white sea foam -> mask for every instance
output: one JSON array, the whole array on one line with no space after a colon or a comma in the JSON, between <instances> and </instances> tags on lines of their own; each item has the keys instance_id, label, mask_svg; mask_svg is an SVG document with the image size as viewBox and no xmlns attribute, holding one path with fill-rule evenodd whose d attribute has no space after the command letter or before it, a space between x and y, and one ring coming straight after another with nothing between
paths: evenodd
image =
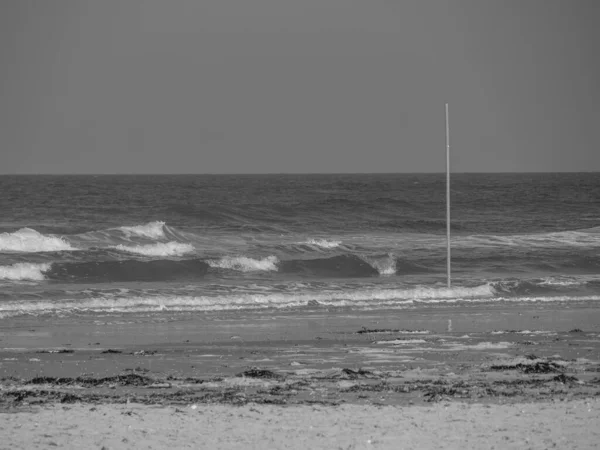
<instances>
[{"instance_id":1,"label":"white sea foam","mask_svg":"<svg viewBox=\"0 0 600 450\"><path fill-rule=\"evenodd\" d=\"M498 349L505 349L513 347L515 344L508 342L480 342L476 344L472 345L468 345L452 343L442 344L453 348L451 349L462 350L470 349L475 350Z\"/></svg>"},{"instance_id":2,"label":"white sea foam","mask_svg":"<svg viewBox=\"0 0 600 450\"><path fill-rule=\"evenodd\" d=\"M396 260L393 255L389 255L383 258L365 257L361 258L366 262L378 271L380 275L394 275L396 272Z\"/></svg>"},{"instance_id":3,"label":"white sea foam","mask_svg":"<svg viewBox=\"0 0 600 450\"><path fill-rule=\"evenodd\" d=\"M304 244L310 245L327 249L335 248L341 245L341 241L331 241L324 239L310 239L306 241L305 240Z\"/></svg>"},{"instance_id":4,"label":"white sea foam","mask_svg":"<svg viewBox=\"0 0 600 450\"><path fill-rule=\"evenodd\" d=\"M161 296L104 296L75 301L37 302L0 303L0 316L23 314L55 313L60 314L83 311L116 313L121 312L186 311L209 311L275 308L279 309L306 306L310 300L315 300L322 306L371 308L390 307L395 308L412 306L416 301L428 301L433 292L411 289L351 289L336 291L319 291L311 293L243 293L226 295L186 296L173 295ZM441 295L450 295L443 289L439 289ZM478 291L472 290L472 296Z\"/></svg>"},{"instance_id":5,"label":"white sea foam","mask_svg":"<svg viewBox=\"0 0 600 450\"><path fill-rule=\"evenodd\" d=\"M351 289L316 291L311 293L287 292L267 292L251 293L233 292L229 294L207 295L194 296L190 295L134 295L120 294L102 295L80 299L70 299L51 301L0 301L0 318L29 314L37 315L42 314L64 315L86 313L114 314L133 313L219 311L242 310L286 309L306 306L310 300L316 300L322 307L349 307L368 310L389 308L394 309L412 308L417 305L465 303L484 303L502 301L514 303L533 302L588 301L600 301L600 296L572 297L516 297L500 298L482 294L490 292L476 287L469 288L438 289L437 299L434 295L434 289ZM41 274L46 267L44 264L36 273ZM463 295L470 292L471 298Z\"/></svg>"},{"instance_id":6,"label":"white sea foam","mask_svg":"<svg viewBox=\"0 0 600 450\"><path fill-rule=\"evenodd\" d=\"M481 286L469 287L436 288L424 287L419 287L407 291L409 294L412 293L412 298L417 299L425 299L429 300L438 299L458 299L458 300L470 298L487 298L495 295L495 291L490 284L479 285Z\"/></svg>"},{"instance_id":7,"label":"white sea foam","mask_svg":"<svg viewBox=\"0 0 600 450\"><path fill-rule=\"evenodd\" d=\"M377 341L376 344L383 344L400 345L419 344L423 343L427 343L427 341L423 339L394 339L396 340L391 340Z\"/></svg>"},{"instance_id":8,"label":"white sea foam","mask_svg":"<svg viewBox=\"0 0 600 450\"><path fill-rule=\"evenodd\" d=\"M0 251L23 252L37 252L58 251L77 250L62 238L54 236L42 234L31 228L23 228L13 233L0 233Z\"/></svg>"},{"instance_id":9,"label":"white sea foam","mask_svg":"<svg viewBox=\"0 0 600 450\"><path fill-rule=\"evenodd\" d=\"M190 244L186 243L170 242L166 243L158 243L145 245L131 246L126 246L121 244L113 247L118 250L130 253L139 254L149 256L180 256L194 251L194 247Z\"/></svg>"},{"instance_id":10,"label":"white sea foam","mask_svg":"<svg viewBox=\"0 0 600 450\"><path fill-rule=\"evenodd\" d=\"M574 279L564 278L548 277L538 284L544 286L567 286L582 285L588 282L584 280L578 280L580 281Z\"/></svg>"},{"instance_id":11,"label":"white sea foam","mask_svg":"<svg viewBox=\"0 0 600 450\"><path fill-rule=\"evenodd\" d=\"M155 239L159 239L165 237L164 230L165 222L159 221L153 221L155 222L150 222L143 225L133 226L124 226L117 228L128 236L135 235L148 238Z\"/></svg>"},{"instance_id":12,"label":"white sea foam","mask_svg":"<svg viewBox=\"0 0 600 450\"><path fill-rule=\"evenodd\" d=\"M0 266L0 279L5 280L17 281L22 280L44 280L44 272L50 269L51 265L50 263L17 263L9 266Z\"/></svg>"},{"instance_id":13,"label":"white sea foam","mask_svg":"<svg viewBox=\"0 0 600 450\"><path fill-rule=\"evenodd\" d=\"M228 256L215 260L208 260L207 262L211 267L216 268L235 270L244 272L265 271L277 271L278 258L274 256L269 256L262 259L255 259L243 256Z\"/></svg>"},{"instance_id":14,"label":"white sea foam","mask_svg":"<svg viewBox=\"0 0 600 450\"><path fill-rule=\"evenodd\" d=\"M475 235L463 237L457 237L455 240L457 245L464 247L474 246L489 246L493 247L500 246L525 247L561 247L568 246L585 247L587 248L600 246L600 235L593 229L586 229L588 230L567 231L533 234L519 234L503 236L489 235Z\"/></svg>"}]
</instances>

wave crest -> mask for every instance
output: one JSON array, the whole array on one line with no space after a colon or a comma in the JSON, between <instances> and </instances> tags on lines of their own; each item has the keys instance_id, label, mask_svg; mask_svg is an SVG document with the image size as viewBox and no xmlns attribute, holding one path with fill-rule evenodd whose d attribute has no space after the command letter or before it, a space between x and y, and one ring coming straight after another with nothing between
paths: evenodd
<instances>
[{"instance_id":1,"label":"wave crest","mask_svg":"<svg viewBox=\"0 0 600 450\"><path fill-rule=\"evenodd\" d=\"M362 257L366 262L377 270L380 275L392 275L396 274L396 260L394 256L390 254L383 257Z\"/></svg>"},{"instance_id":2,"label":"wave crest","mask_svg":"<svg viewBox=\"0 0 600 450\"><path fill-rule=\"evenodd\" d=\"M50 269L51 265L50 263L17 263L9 266L0 266L0 279L5 280L17 281L24 280L33 280L40 281L45 279L44 273Z\"/></svg>"},{"instance_id":3,"label":"wave crest","mask_svg":"<svg viewBox=\"0 0 600 450\"><path fill-rule=\"evenodd\" d=\"M277 271L279 260L274 256L269 256L262 259L255 259L243 256L237 256L233 257L227 256L229 257L224 257L217 260L208 260L207 262L211 267L216 268L234 270L245 272L262 271Z\"/></svg>"},{"instance_id":4,"label":"wave crest","mask_svg":"<svg viewBox=\"0 0 600 450\"><path fill-rule=\"evenodd\" d=\"M61 251L78 250L72 247L69 243L60 237L44 235L31 228L23 228L13 233L0 233L0 251L25 252L38 252Z\"/></svg>"},{"instance_id":5,"label":"wave crest","mask_svg":"<svg viewBox=\"0 0 600 450\"><path fill-rule=\"evenodd\" d=\"M327 249L336 248L340 246L341 245L341 241L330 241L326 239L309 239L306 241L302 243L304 244L314 246Z\"/></svg>"},{"instance_id":6,"label":"wave crest","mask_svg":"<svg viewBox=\"0 0 600 450\"><path fill-rule=\"evenodd\" d=\"M180 256L194 251L194 248L191 244L174 242L165 243L159 243L144 245L133 246L119 245L112 247L120 251L148 256Z\"/></svg>"},{"instance_id":7,"label":"wave crest","mask_svg":"<svg viewBox=\"0 0 600 450\"><path fill-rule=\"evenodd\" d=\"M161 221L153 221L143 225L131 226L122 226L118 228L121 231L128 236L134 235L154 239L158 239L166 237L164 231L165 222Z\"/></svg>"},{"instance_id":8,"label":"wave crest","mask_svg":"<svg viewBox=\"0 0 600 450\"><path fill-rule=\"evenodd\" d=\"M439 288L379 289L350 289L304 293L276 293L260 294L252 293L209 296L167 295L124 297L97 297L75 300L20 302L10 302L0 303L0 318L26 314L75 314L84 312L91 313L99 312L116 314L167 311L179 312L235 310L250 309L283 309L307 306L310 301L317 301L319 305L335 307L382 308L403 308L410 307L417 303L436 303L468 301L487 301L493 295L489 285L472 287Z\"/></svg>"}]
</instances>

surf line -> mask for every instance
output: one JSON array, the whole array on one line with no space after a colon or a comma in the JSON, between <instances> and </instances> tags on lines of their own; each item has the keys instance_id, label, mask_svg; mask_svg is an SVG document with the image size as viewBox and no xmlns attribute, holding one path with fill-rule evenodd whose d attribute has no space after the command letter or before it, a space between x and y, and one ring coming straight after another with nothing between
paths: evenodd
<instances>
[{"instance_id":1,"label":"surf line","mask_svg":"<svg viewBox=\"0 0 600 450\"><path fill-rule=\"evenodd\" d=\"M450 149L449 126L449 106L446 102L445 107L446 140L446 220L447 242L447 287L451 288L451 251L450 210Z\"/></svg>"}]
</instances>

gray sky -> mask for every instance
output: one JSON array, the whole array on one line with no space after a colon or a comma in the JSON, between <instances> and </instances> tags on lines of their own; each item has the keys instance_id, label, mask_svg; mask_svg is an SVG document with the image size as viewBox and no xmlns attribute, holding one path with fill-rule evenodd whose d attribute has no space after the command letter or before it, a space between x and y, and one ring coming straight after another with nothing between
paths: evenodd
<instances>
[{"instance_id":1,"label":"gray sky","mask_svg":"<svg viewBox=\"0 0 600 450\"><path fill-rule=\"evenodd\" d=\"M36 0L2 0L0 6L0 173L253 173L282 172L443 172L445 161L444 103L449 101L453 171L600 171L600 29L600 1L594 0Z\"/></svg>"}]
</instances>

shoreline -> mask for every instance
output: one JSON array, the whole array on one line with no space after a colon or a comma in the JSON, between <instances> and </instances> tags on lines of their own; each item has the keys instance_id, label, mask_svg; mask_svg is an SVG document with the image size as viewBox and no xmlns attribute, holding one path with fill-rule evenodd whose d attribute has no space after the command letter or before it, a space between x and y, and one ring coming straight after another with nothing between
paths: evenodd
<instances>
[{"instance_id":1,"label":"shoreline","mask_svg":"<svg viewBox=\"0 0 600 450\"><path fill-rule=\"evenodd\" d=\"M495 442L496 448L565 448L576 442L579 448L593 448L598 440L594 430L600 416L600 309L590 306L514 305L493 307L435 308L413 311L330 312L317 310L304 313L263 315L207 314L187 320L155 321L116 320L82 323L20 319L3 328L0 338L0 426L8 432L10 448L31 448L31 443L72 448L133 448L143 442L160 449L168 445L214 448L369 448L397 448L401 439L404 448L454 448L481 448ZM35 429L28 428L32 418L39 426ZM98 424L96 435L89 430Z\"/></svg>"}]
</instances>

